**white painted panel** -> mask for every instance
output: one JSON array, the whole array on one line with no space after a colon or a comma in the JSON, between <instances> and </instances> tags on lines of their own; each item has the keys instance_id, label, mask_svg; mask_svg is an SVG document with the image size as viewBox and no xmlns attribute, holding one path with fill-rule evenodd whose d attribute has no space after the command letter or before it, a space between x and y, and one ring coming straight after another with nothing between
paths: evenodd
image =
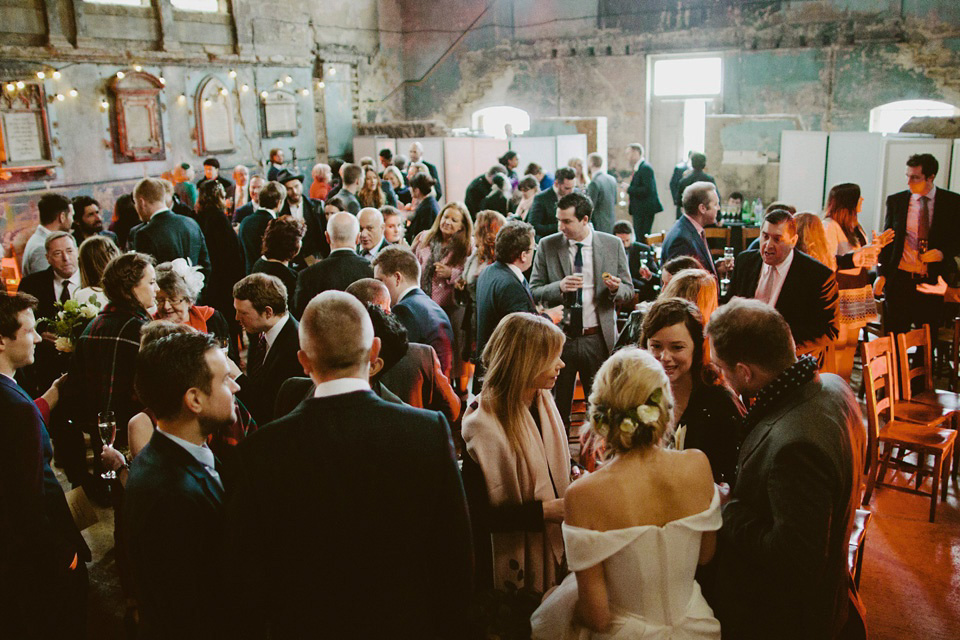
<instances>
[{"instance_id":1,"label":"white painted panel","mask_svg":"<svg viewBox=\"0 0 960 640\"><path fill-rule=\"evenodd\" d=\"M887 138L885 142L884 157L885 161L883 173L882 194L883 203L889 195L908 189L905 175L906 169L906 161L911 155L921 153L930 153L939 161L939 170L933 184L938 187L947 188L948 181L950 174L950 156L954 142L952 139L916 138L905 139ZM882 227L884 211L880 211L878 219L878 228Z\"/></svg>"},{"instance_id":2,"label":"white painted panel","mask_svg":"<svg viewBox=\"0 0 960 640\"><path fill-rule=\"evenodd\" d=\"M375 146L378 155L382 149L387 149L391 151L391 153L396 154L397 150L396 140L391 138L381 137L377 137L375 140ZM379 169L381 166L377 157L374 157Z\"/></svg>"},{"instance_id":3,"label":"white painted panel","mask_svg":"<svg viewBox=\"0 0 960 640\"><path fill-rule=\"evenodd\" d=\"M881 133L858 132L838 132L830 134L826 168L826 178L822 206L814 211L821 211L826 205L826 200L832 186L843 183L854 183L860 186L864 202L859 219L868 239L873 231L879 231L882 226L882 211L885 199L881 192L883 169L882 163L884 143L884 137Z\"/></svg>"},{"instance_id":4,"label":"white painted panel","mask_svg":"<svg viewBox=\"0 0 960 640\"><path fill-rule=\"evenodd\" d=\"M468 186L476 175L473 168L474 138L457 137L459 138L443 138L444 151L443 156L445 158L444 171L446 178L444 186L445 194L452 194L448 200L462 200Z\"/></svg>"},{"instance_id":5,"label":"white painted panel","mask_svg":"<svg viewBox=\"0 0 960 640\"><path fill-rule=\"evenodd\" d=\"M820 211L824 195L824 181L826 169L828 137L827 132L811 131L782 131L781 138L780 167L778 193L778 201L787 203L796 207L798 211Z\"/></svg>"},{"instance_id":6,"label":"white painted panel","mask_svg":"<svg viewBox=\"0 0 960 640\"><path fill-rule=\"evenodd\" d=\"M587 165L587 138L585 134L557 135L557 156L558 164L562 166L567 166L569 160L573 158L578 158L582 160L585 170Z\"/></svg>"},{"instance_id":7,"label":"white painted panel","mask_svg":"<svg viewBox=\"0 0 960 640\"><path fill-rule=\"evenodd\" d=\"M378 151L377 143L378 139L372 136L358 136L353 138L353 157L358 164L361 157L368 156L376 158Z\"/></svg>"},{"instance_id":8,"label":"white painted panel","mask_svg":"<svg viewBox=\"0 0 960 640\"><path fill-rule=\"evenodd\" d=\"M499 158L509 149L509 142L505 139L481 138L475 138L473 149L473 177L486 172L492 166L497 163ZM465 192L460 192L457 196L456 200L462 200Z\"/></svg>"},{"instance_id":9,"label":"white painted panel","mask_svg":"<svg viewBox=\"0 0 960 640\"><path fill-rule=\"evenodd\" d=\"M950 176L951 174L949 190L956 192L960 192L960 140L953 140L953 150Z\"/></svg>"},{"instance_id":10,"label":"white painted panel","mask_svg":"<svg viewBox=\"0 0 960 640\"><path fill-rule=\"evenodd\" d=\"M547 173L553 174L557 167L557 149L555 137L517 137L510 139L510 149L517 152L519 160L518 173L522 172L530 162L538 163Z\"/></svg>"},{"instance_id":11,"label":"white painted panel","mask_svg":"<svg viewBox=\"0 0 960 640\"><path fill-rule=\"evenodd\" d=\"M412 143L416 141L420 142L423 148L422 159L435 165L437 169L439 180L444 196L441 200L443 203L446 199L447 189L445 172L444 151L444 138L431 137L429 138L407 138L395 140L395 152L407 157L409 166L409 150Z\"/></svg>"}]
</instances>

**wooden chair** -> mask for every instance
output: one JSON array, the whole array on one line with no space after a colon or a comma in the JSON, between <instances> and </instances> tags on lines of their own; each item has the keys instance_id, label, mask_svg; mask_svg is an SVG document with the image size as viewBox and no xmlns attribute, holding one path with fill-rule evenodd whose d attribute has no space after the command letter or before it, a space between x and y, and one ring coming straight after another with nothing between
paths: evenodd
<instances>
[{"instance_id":1,"label":"wooden chair","mask_svg":"<svg viewBox=\"0 0 960 640\"><path fill-rule=\"evenodd\" d=\"M960 380L960 316L954 319L953 326L939 328L937 332L937 339L935 347L936 357L936 373L939 375L946 371L950 391L957 392L958 380Z\"/></svg>"},{"instance_id":2,"label":"wooden chair","mask_svg":"<svg viewBox=\"0 0 960 640\"><path fill-rule=\"evenodd\" d=\"M953 453L956 436L956 431L911 423L896 419L896 407L891 358L883 356L868 359L864 353L864 377L867 387L868 447L867 451L869 466L866 489L863 499L863 505L869 504L875 486L885 486L908 493L931 497L929 521L934 523L938 497L945 500L949 469L943 462ZM886 470L891 466L896 470L910 472L915 475L916 487L885 482ZM917 453L916 465L907 461L902 457L892 458L894 448ZM923 477L931 476L931 489L929 493L921 489ZM933 456L933 467L926 467L927 456ZM881 425L883 413L887 413L887 420Z\"/></svg>"},{"instance_id":3,"label":"wooden chair","mask_svg":"<svg viewBox=\"0 0 960 640\"><path fill-rule=\"evenodd\" d=\"M887 360L893 384L894 393L891 397L895 405L894 409L899 419L904 421L928 426L932 428L943 426L950 417L950 413L923 403L903 398L900 394L898 380L898 370L893 364L896 359L893 336L885 336L862 344L861 349L862 366L865 373L867 363L879 358L883 358ZM865 389L867 377L864 372L863 379L863 384Z\"/></svg>"},{"instance_id":4,"label":"wooden chair","mask_svg":"<svg viewBox=\"0 0 960 640\"><path fill-rule=\"evenodd\" d=\"M760 235L760 227L752 227L744 226L742 229L742 244L741 251L746 250L754 239L758 238Z\"/></svg>"},{"instance_id":5,"label":"wooden chair","mask_svg":"<svg viewBox=\"0 0 960 640\"><path fill-rule=\"evenodd\" d=\"M665 237L665 232L662 232L654 234L647 234L645 237L645 243L649 246L653 247L657 245L662 245Z\"/></svg>"},{"instance_id":6,"label":"wooden chair","mask_svg":"<svg viewBox=\"0 0 960 640\"><path fill-rule=\"evenodd\" d=\"M728 227L712 227L704 229L704 234L713 259L724 257L724 247L730 246L731 238L731 229Z\"/></svg>"}]
</instances>

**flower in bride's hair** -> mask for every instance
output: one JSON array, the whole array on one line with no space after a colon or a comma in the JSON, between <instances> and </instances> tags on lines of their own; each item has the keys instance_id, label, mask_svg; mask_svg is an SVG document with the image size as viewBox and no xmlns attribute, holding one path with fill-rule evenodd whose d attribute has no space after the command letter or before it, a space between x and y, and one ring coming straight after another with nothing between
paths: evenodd
<instances>
[{"instance_id":1,"label":"flower in bride's hair","mask_svg":"<svg viewBox=\"0 0 960 640\"><path fill-rule=\"evenodd\" d=\"M631 417L627 417L620 421L619 429L624 433L627 434L632 434L637 428L637 424Z\"/></svg>"},{"instance_id":2,"label":"flower in bride's hair","mask_svg":"<svg viewBox=\"0 0 960 640\"><path fill-rule=\"evenodd\" d=\"M647 424L654 424L660 417L660 411L659 407L645 404L638 407L637 410L637 416L642 423Z\"/></svg>"}]
</instances>

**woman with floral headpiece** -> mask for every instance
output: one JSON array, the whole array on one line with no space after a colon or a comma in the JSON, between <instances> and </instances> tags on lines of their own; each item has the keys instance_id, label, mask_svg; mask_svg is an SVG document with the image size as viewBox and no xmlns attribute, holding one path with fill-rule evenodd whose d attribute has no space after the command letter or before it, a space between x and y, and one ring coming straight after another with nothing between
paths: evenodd
<instances>
[{"instance_id":1,"label":"woman with floral headpiece","mask_svg":"<svg viewBox=\"0 0 960 640\"><path fill-rule=\"evenodd\" d=\"M719 640L720 625L694 579L696 567L712 558L716 544L716 531L721 527L720 500L706 456L698 450L675 451L662 448L658 443L673 422L674 402L667 373L651 354L636 348L627 348L612 355L597 372L589 399L587 428L604 441L609 460L598 471L571 485L565 494L566 519L562 527L570 575L544 601L531 620L533 638L667 639L672 638Z\"/></svg>"},{"instance_id":2,"label":"woman with floral headpiece","mask_svg":"<svg viewBox=\"0 0 960 640\"><path fill-rule=\"evenodd\" d=\"M528 313L512 313L503 318L484 348L482 358L486 371L483 390L464 416L462 432L466 447L462 472L473 524L478 585L514 592L519 589L542 593L557 583L564 552L560 524L564 518L563 496L571 479L571 464L567 435L551 392L563 363L561 357L565 336L550 320Z\"/></svg>"}]
</instances>

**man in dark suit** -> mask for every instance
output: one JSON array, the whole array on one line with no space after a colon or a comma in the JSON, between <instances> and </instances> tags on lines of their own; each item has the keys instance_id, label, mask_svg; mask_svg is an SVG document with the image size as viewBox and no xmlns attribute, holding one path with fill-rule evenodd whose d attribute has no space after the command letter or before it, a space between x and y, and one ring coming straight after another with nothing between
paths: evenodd
<instances>
[{"instance_id":1,"label":"man in dark suit","mask_svg":"<svg viewBox=\"0 0 960 640\"><path fill-rule=\"evenodd\" d=\"M259 425L263 425L274 418L273 412L279 388L286 379L302 375L303 370L297 359L299 322L287 312L287 289L278 278L262 273L256 273L247 276L236 284L233 291L237 320L250 339L246 370L238 379L241 388L237 395L253 416Z\"/></svg>"},{"instance_id":2,"label":"man in dark suit","mask_svg":"<svg viewBox=\"0 0 960 640\"><path fill-rule=\"evenodd\" d=\"M259 194L266 182L262 176L255 175L250 178L249 185L249 201L245 204L237 208L233 216L233 223L237 225L241 224L244 219L260 208L259 199Z\"/></svg>"},{"instance_id":3,"label":"man in dark suit","mask_svg":"<svg viewBox=\"0 0 960 640\"><path fill-rule=\"evenodd\" d=\"M224 467L206 444L208 435L236 421L234 394L239 388L231 375L229 363L212 336L198 333L168 335L143 345L137 357L135 387L139 397L157 418L157 426L150 440L133 461L125 489L123 509L123 529L140 615L139 638L176 638L229 637L224 560L225 521L224 492L229 485Z\"/></svg>"},{"instance_id":4,"label":"man in dark suit","mask_svg":"<svg viewBox=\"0 0 960 640\"><path fill-rule=\"evenodd\" d=\"M573 192L575 186L576 172L572 167L560 167L555 174L555 180L553 184L536 195L527 216L527 220L534 227L538 244L544 238L557 232L558 228L557 217L557 204L559 199Z\"/></svg>"},{"instance_id":5,"label":"man in dark suit","mask_svg":"<svg viewBox=\"0 0 960 640\"><path fill-rule=\"evenodd\" d=\"M48 235L46 241L46 260L50 265L47 269L25 276L20 282L18 291L31 295L38 301L36 309L37 318L54 318L57 312L56 302L66 303L80 288L80 276L77 262L78 252L73 236L62 230ZM39 396L59 377L68 370L71 355L55 348L56 335L42 322L40 328L43 340L36 348L36 361L29 366L21 367L18 372L18 381L32 396ZM47 425L56 446L57 464L63 467L70 481L76 485L85 479L85 447L82 431L72 427L64 411L53 410Z\"/></svg>"},{"instance_id":6,"label":"man in dark suit","mask_svg":"<svg viewBox=\"0 0 960 640\"><path fill-rule=\"evenodd\" d=\"M398 320L375 304L367 303L366 307L372 323L375 337L380 340L380 350L378 356L370 365L369 381L371 390L384 401L404 406L404 401L382 383L383 375L392 368L406 355L408 347L406 329ZM281 387L277 398L275 414L278 418L287 415L301 402L314 396L316 385L310 377L289 378Z\"/></svg>"},{"instance_id":7,"label":"man in dark suit","mask_svg":"<svg viewBox=\"0 0 960 640\"><path fill-rule=\"evenodd\" d=\"M534 241L534 229L530 224L520 221L509 221L497 234L495 244L495 262L482 271L477 281L477 352L475 356L479 359L488 340L503 317L514 312L536 313L537 309L530 286L523 274L532 266L535 246Z\"/></svg>"},{"instance_id":8,"label":"man in dark suit","mask_svg":"<svg viewBox=\"0 0 960 640\"><path fill-rule=\"evenodd\" d=\"M676 221L664 238L661 253L662 262L666 262L678 256L687 255L696 259L705 269L718 278L718 271L726 272L730 265L723 263L719 269L714 262L704 232L704 227L714 225L719 211L719 198L714 185L708 182L701 182L690 185L683 195L685 214Z\"/></svg>"},{"instance_id":9,"label":"man in dark suit","mask_svg":"<svg viewBox=\"0 0 960 640\"><path fill-rule=\"evenodd\" d=\"M229 507L235 567L241 593L245 596L242 622L260 638L264 627L271 638L283 640L315 636L319 627L331 638L460 638L466 635L463 623L471 588L472 547L466 505L447 422L440 414L388 403L374 396L368 384L370 363L376 360L380 346L365 307L350 294L329 290L311 301L304 313L300 360L317 386L314 397L300 404L292 413L249 436L239 445L238 489Z\"/></svg>"},{"instance_id":10,"label":"man in dark suit","mask_svg":"<svg viewBox=\"0 0 960 640\"><path fill-rule=\"evenodd\" d=\"M234 183L228 179L219 175L220 169L220 164L217 159L212 157L204 160L203 165L204 175L197 182L197 186L198 190L205 183L212 180L219 182L223 186L225 194L232 194L234 190Z\"/></svg>"},{"instance_id":11,"label":"man in dark suit","mask_svg":"<svg viewBox=\"0 0 960 640\"><path fill-rule=\"evenodd\" d=\"M276 180L286 188L286 197L282 207L278 213L278 217L288 215L304 221L306 225L306 232L303 238L301 250L293 261L294 268L303 268L310 265L313 261L326 257L330 252L329 242L325 235L326 227L326 219L320 203L302 195L302 187L304 176L290 173L286 170L282 170Z\"/></svg>"},{"instance_id":12,"label":"man in dark suit","mask_svg":"<svg viewBox=\"0 0 960 640\"><path fill-rule=\"evenodd\" d=\"M439 357L444 375L450 377L453 358L453 333L449 319L443 309L419 288L420 276L420 266L416 258L410 250L394 246L383 249L373 262L374 277L384 283L390 293L391 301L391 311L407 328L409 341L432 345Z\"/></svg>"},{"instance_id":13,"label":"man in dark suit","mask_svg":"<svg viewBox=\"0 0 960 640\"><path fill-rule=\"evenodd\" d=\"M679 184L683 177L691 168L690 158L694 152L688 150L687 159L675 165L669 184L672 198L677 210L677 218L682 214L682 192L679 188Z\"/></svg>"},{"instance_id":14,"label":"man in dark suit","mask_svg":"<svg viewBox=\"0 0 960 640\"><path fill-rule=\"evenodd\" d=\"M919 154L910 157L907 162L907 177L909 189L889 196L886 202L886 215L884 229L893 229L895 233L893 242L884 247L879 254L879 272L878 287L885 292L885 321L888 332L902 333L914 326L929 324L934 332L944 321L943 297L920 293L916 289L918 284L937 282L939 276L949 282L953 280L957 272L956 257L960 251L960 195L933 185L940 165L933 155Z\"/></svg>"},{"instance_id":15,"label":"man in dark suit","mask_svg":"<svg viewBox=\"0 0 960 640\"><path fill-rule=\"evenodd\" d=\"M677 187L680 197L681 206L678 208L677 217L680 218L683 212L682 203L682 197L686 188L698 182L707 182L716 185L715 179L704 171L706 165L707 159L705 155L701 153L692 153L690 160L692 169L684 175L678 183Z\"/></svg>"},{"instance_id":16,"label":"man in dark suit","mask_svg":"<svg viewBox=\"0 0 960 640\"><path fill-rule=\"evenodd\" d=\"M211 275L211 266L205 241L201 230L197 222L191 218L174 214L166 205L166 191L162 180L145 178L136 184L133 194L138 215L144 223L131 230L131 244L136 251L153 256L158 263L171 261L177 258L186 258L191 265L199 265L208 282Z\"/></svg>"},{"instance_id":17,"label":"man in dark suit","mask_svg":"<svg viewBox=\"0 0 960 640\"><path fill-rule=\"evenodd\" d=\"M116 244L118 243L116 234L103 228L103 221L99 202L90 196L83 195L72 198L74 212L73 234L78 247L86 239L95 235L101 235L107 237Z\"/></svg>"},{"instance_id":18,"label":"man in dark suit","mask_svg":"<svg viewBox=\"0 0 960 640\"><path fill-rule=\"evenodd\" d=\"M740 449L736 486L723 507L719 541L715 612L721 623L724 637L744 639L836 639L856 592L846 565L852 520L859 502L866 436L858 404L845 380L833 374L818 374L816 360L806 357L797 362L790 330L783 318L767 305L743 299L733 301L714 312L707 327L714 361L736 392L755 401L745 419L745 438Z\"/></svg>"},{"instance_id":19,"label":"man in dark suit","mask_svg":"<svg viewBox=\"0 0 960 640\"><path fill-rule=\"evenodd\" d=\"M790 327L795 343L800 345L822 340L831 340L838 335L836 316L839 296L837 283L833 270L794 248L797 241L796 223L792 215L784 210L774 210L766 215L761 231L760 251L745 251L737 256L729 295L758 299L773 307L781 314Z\"/></svg>"},{"instance_id":20,"label":"man in dark suit","mask_svg":"<svg viewBox=\"0 0 960 640\"><path fill-rule=\"evenodd\" d=\"M644 158L644 147L638 143L633 143L628 146L626 151L629 165L634 171L629 185L625 185L629 198L629 211L638 237L644 237L651 232L655 215L663 210L657 191L655 176L652 166Z\"/></svg>"},{"instance_id":21,"label":"man in dark suit","mask_svg":"<svg viewBox=\"0 0 960 640\"><path fill-rule=\"evenodd\" d=\"M357 254L355 249L359 236L359 223L355 216L346 212L339 212L330 217L325 234L331 250L330 256L298 273L294 314L299 317L311 299L321 292L332 289L343 291L356 280L373 277L373 269L368 261Z\"/></svg>"},{"instance_id":22,"label":"man in dark suit","mask_svg":"<svg viewBox=\"0 0 960 640\"><path fill-rule=\"evenodd\" d=\"M279 148L274 148L269 150L269 160L267 166L267 181L275 181L280 172L285 170L285 157L283 149Z\"/></svg>"},{"instance_id":23,"label":"man in dark suit","mask_svg":"<svg viewBox=\"0 0 960 640\"><path fill-rule=\"evenodd\" d=\"M407 405L441 412L451 423L459 419L461 403L449 380L443 373L439 359L433 347L421 343L408 342L408 347L406 352L397 363L382 373L383 388L393 393ZM364 278L350 285L346 291L366 304L376 305L385 312L390 313L391 302L389 290L382 282L372 278Z\"/></svg>"},{"instance_id":24,"label":"man in dark suit","mask_svg":"<svg viewBox=\"0 0 960 640\"><path fill-rule=\"evenodd\" d=\"M385 228L384 217L380 210L370 207L361 209L357 217L360 229L360 234L357 249L357 253L370 263L381 250L390 245L385 236Z\"/></svg>"},{"instance_id":25,"label":"man in dark suit","mask_svg":"<svg viewBox=\"0 0 960 640\"><path fill-rule=\"evenodd\" d=\"M640 301L648 301L655 300L659 292L660 278L660 264L654 249L648 245L636 241L631 223L627 221L618 221L613 228L613 234L619 238L623 244L627 255L628 264L633 285Z\"/></svg>"},{"instance_id":26,"label":"man in dark suit","mask_svg":"<svg viewBox=\"0 0 960 640\"><path fill-rule=\"evenodd\" d=\"M616 208L618 197L617 191L618 187L616 179L604 170L604 157L598 153L591 153L587 159L590 176L590 182L587 186L586 193L593 203L594 208L593 225L596 230L608 233L613 233L613 228L616 221Z\"/></svg>"},{"instance_id":27,"label":"man in dark suit","mask_svg":"<svg viewBox=\"0 0 960 640\"><path fill-rule=\"evenodd\" d=\"M539 243L530 283L534 300L544 305L564 305L562 327L567 336L562 355L566 367L562 369L555 388L555 395L562 418L569 431L571 406L578 374L586 397L589 396L594 375L613 349L616 339L616 304L631 300L634 292L623 246L619 238L592 229L589 221L592 208L589 198L579 193L571 193L561 199L557 207L557 216L560 232L549 236Z\"/></svg>"},{"instance_id":28,"label":"man in dark suit","mask_svg":"<svg viewBox=\"0 0 960 640\"><path fill-rule=\"evenodd\" d=\"M438 201L442 198L443 193L437 169L435 165L423 159L423 148L420 142L414 140L409 149L409 157L411 163L421 162L426 166L428 171L435 182L434 186L435 196Z\"/></svg>"},{"instance_id":29,"label":"man in dark suit","mask_svg":"<svg viewBox=\"0 0 960 640\"><path fill-rule=\"evenodd\" d=\"M87 563L90 559L90 552L75 524L62 489L51 467L53 452L39 405L55 406L59 393L55 386L36 405L28 393L13 380L17 370L33 363L35 346L42 340L36 331L34 312L36 299L26 294L0 295L0 414L2 421L0 432L0 592L0 627L5 638L86 638Z\"/></svg>"},{"instance_id":30,"label":"man in dark suit","mask_svg":"<svg viewBox=\"0 0 960 640\"><path fill-rule=\"evenodd\" d=\"M243 251L247 274L251 271L255 262L259 259L263 252L262 247L263 236L270 221L276 219L277 213L281 208L286 197L286 189L277 182L269 182L260 190L259 201L259 208L240 223L238 234Z\"/></svg>"},{"instance_id":31,"label":"man in dark suit","mask_svg":"<svg viewBox=\"0 0 960 640\"><path fill-rule=\"evenodd\" d=\"M497 173L506 174L507 170L503 165L495 164L490 167L485 173L473 179L469 184L465 192L464 203L473 218L475 218L481 209L481 204L486 196L491 192L493 183L493 178Z\"/></svg>"}]
</instances>

